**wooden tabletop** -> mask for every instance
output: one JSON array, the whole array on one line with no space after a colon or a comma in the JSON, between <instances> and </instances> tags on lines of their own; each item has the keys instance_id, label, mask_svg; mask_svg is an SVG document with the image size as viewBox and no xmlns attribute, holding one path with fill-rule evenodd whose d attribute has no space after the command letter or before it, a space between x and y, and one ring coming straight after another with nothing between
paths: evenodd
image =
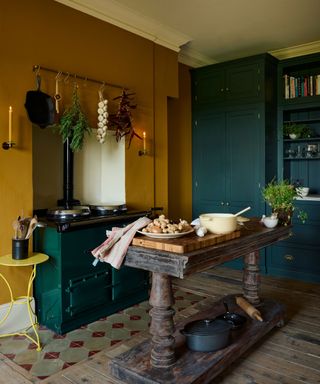
<instances>
[{"instance_id":1,"label":"wooden tabletop","mask_svg":"<svg viewBox=\"0 0 320 384\"><path fill-rule=\"evenodd\" d=\"M193 251L184 253L177 253L168 251L152 249L137 245L129 247L124 264L127 266L143 269L153 272L165 273L171 276L182 278L187 275L205 270L211 267L221 264L270 245L291 235L291 226L281 226L271 229L266 228L260 223L258 219L252 219L243 226L241 230L240 237L217 244ZM194 233L194 241L197 241L197 237ZM180 240L176 239L177 243Z\"/></svg>"}]
</instances>

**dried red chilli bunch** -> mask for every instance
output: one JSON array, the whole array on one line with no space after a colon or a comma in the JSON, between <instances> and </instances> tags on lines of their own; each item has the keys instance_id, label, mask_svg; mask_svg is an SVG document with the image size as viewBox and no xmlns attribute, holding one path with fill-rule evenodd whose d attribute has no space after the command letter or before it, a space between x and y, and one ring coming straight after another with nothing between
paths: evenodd
<instances>
[{"instance_id":1,"label":"dried red chilli bunch","mask_svg":"<svg viewBox=\"0 0 320 384\"><path fill-rule=\"evenodd\" d=\"M120 141L123 136L129 135L128 149L134 136L139 137L137 138L142 139L134 130L132 120L131 110L136 108L136 105L131 104L133 93L127 93L124 89L121 95L112 100L119 100L119 105L117 113L109 115L109 121L108 123L109 129L115 129L116 142Z\"/></svg>"}]
</instances>

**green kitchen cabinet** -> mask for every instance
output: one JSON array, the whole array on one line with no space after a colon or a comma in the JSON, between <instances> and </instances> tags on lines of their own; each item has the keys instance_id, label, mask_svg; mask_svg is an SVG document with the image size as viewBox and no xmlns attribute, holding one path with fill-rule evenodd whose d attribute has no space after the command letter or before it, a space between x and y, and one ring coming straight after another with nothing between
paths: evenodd
<instances>
[{"instance_id":1,"label":"green kitchen cabinet","mask_svg":"<svg viewBox=\"0 0 320 384\"><path fill-rule=\"evenodd\" d=\"M307 213L308 217L304 224L295 216L293 220L292 236L287 239L267 248L267 261L268 259L267 270L268 274L308 281L319 283L320 279L320 206L319 202L310 200L299 199L295 203L297 209L300 209Z\"/></svg>"},{"instance_id":2,"label":"green kitchen cabinet","mask_svg":"<svg viewBox=\"0 0 320 384\"><path fill-rule=\"evenodd\" d=\"M243 59L239 59L207 66L194 70L192 74L193 82L193 102L199 105L216 107L218 104L223 106L232 105L246 104L250 102L257 102L265 100L266 88L270 86L266 81L269 77L269 68L274 65L275 59L269 55L264 54Z\"/></svg>"},{"instance_id":3,"label":"green kitchen cabinet","mask_svg":"<svg viewBox=\"0 0 320 384\"><path fill-rule=\"evenodd\" d=\"M111 225L95 225L83 228L78 228L72 231L60 232L54 227L38 228L34 236L34 251L47 253L51 259L38 268L35 283L35 295L37 306L37 314L39 323L60 334L65 333L122 309L142 301L148 298L149 276L148 272L133 268L123 267L118 270L103 262L99 262L95 267L92 263L94 259L90 251L106 240L106 229L111 229Z\"/></svg>"},{"instance_id":4,"label":"green kitchen cabinet","mask_svg":"<svg viewBox=\"0 0 320 384\"><path fill-rule=\"evenodd\" d=\"M279 144L278 151L278 178L287 180L310 188L309 194L306 198L295 201L296 206L306 212L308 216L305 225L295 218L293 224L293 236L286 240L267 249L268 273L307 281L320 282L320 146L320 53L281 60L278 66L278 93L279 97L278 110L278 140ZM283 124L306 124L314 133L309 137L301 137L294 139L283 136ZM311 145L314 151L307 150Z\"/></svg>"},{"instance_id":5,"label":"green kitchen cabinet","mask_svg":"<svg viewBox=\"0 0 320 384\"><path fill-rule=\"evenodd\" d=\"M251 207L250 215L259 215L263 207L263 203L259 195L259 191L264 180L263 161L258 157L261 153L261 136L263 132L264 110L258 106L234 108L230 111L210 112L202 115L194 122L195 126L193 133L193 173L194 177L193 186L193 213L194 217L206 212L228 212L235 213L248 206Z\"/></svg>"},{"instance_id":6,"label":"green kitchen cabinet","mask_svg":"<svg viewBox=\"0 0 320 384\"><path fill-rule=\"evenodd\" d=\"M265 205L261 197L261 188L277 174L277 133L276 104L277 76L276 68L277 60L269 55L265 54L221 64L208 66L203 68L192 70L192 117L193 121L192 132L192 150L193 168L192 173L193 217L198 217L200 213L213 212L228 212L235 213L248 206L252 207L249 216L261 216L265 211ZM243 260L239 259L227 264L241 269ZM261 258L261 270L265 271L265 259L262 251ZM219 95L218 88L224 89Z\"/></svg>"}]
</instances>

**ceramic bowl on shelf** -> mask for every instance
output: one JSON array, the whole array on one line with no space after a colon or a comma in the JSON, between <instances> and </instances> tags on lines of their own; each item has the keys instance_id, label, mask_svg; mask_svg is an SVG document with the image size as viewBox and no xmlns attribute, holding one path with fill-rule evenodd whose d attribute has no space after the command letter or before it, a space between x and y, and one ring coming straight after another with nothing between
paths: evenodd
<instances>
[{"instance_id":1,"label":"ceramic bowl on shelf","mask_svg":"<svg viewBox=\"0 0 320 384\"><path fill-rule=\"evenodd\" d=\"M299 196L302 197L306 197L309 193L309 189L310 191L309 187L297 187L296 189Z\"/></svg>"}]
</instances>

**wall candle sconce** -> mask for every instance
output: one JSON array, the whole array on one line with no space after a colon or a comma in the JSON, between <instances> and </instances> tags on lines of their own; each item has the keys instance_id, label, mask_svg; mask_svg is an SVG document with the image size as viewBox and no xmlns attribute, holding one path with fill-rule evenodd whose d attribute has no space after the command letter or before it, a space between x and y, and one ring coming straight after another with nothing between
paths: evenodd
<instances>
[{"instance_id":1,"label":"wall candle sconce","mask_svg":"<svg viewBox=\"0 0 320 384\"><path fill-rule=\"evenodd\" d=\"M12 142L12 115L13 111L11 105L9 108L9 137L7 142L3 142L2 144L2 148L5 150L7 150L13 147L15 144L16 143Z\"/></svg>"},{"instance_id":2,"label":"wall candle sconce","mask_svg":"<svg viewBox=\"0 0 320 384\"><path fill-rule=\"evenodd\" d=\"M146 142L146 133L144 130L143 135L143 149L141 150L139 150L139 156L147 155Z\"/></svg>"}]
</instances>

